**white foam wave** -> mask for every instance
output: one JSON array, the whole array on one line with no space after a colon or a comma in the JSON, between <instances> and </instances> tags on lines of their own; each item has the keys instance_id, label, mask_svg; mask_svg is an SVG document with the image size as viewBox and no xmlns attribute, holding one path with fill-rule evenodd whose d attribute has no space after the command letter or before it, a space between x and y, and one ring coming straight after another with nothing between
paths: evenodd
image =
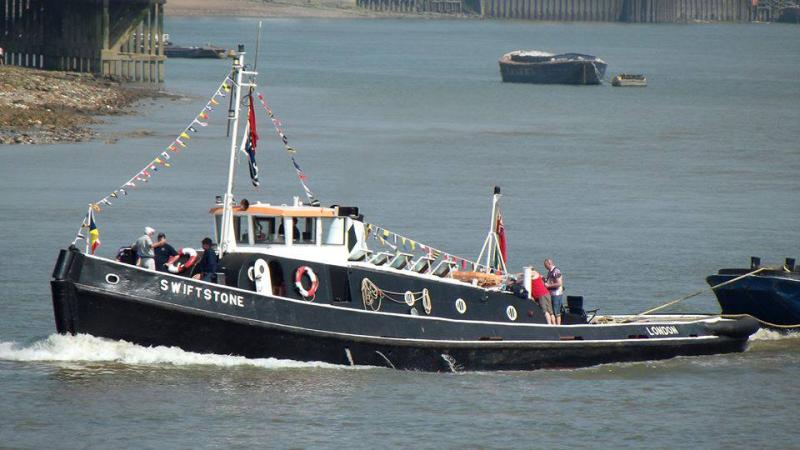
<instances>
[{"instance_id":1,"label":"white foam wave","mask_svg":"<svg viewBox=\"0 0 800 450\"><path fill-rule=\"evenodd\" d=\"M74 336L54 334L46 338L26 346L21 346L14 342L0 342L0 360L36 362L54 362L87 363L109 362L133 365L168 365L179 366L200 365L224 367L235 367L239 366L271 369L294 368L333 368L342 369L351 367L318 362L303 362L270 358L251 359L239 356L194 353L185 351L179 348L162 346L146 347L123 341L116 341L83 334Z\"/></svg>"},{"instance_id":2,"label":"white foam wave","mask_svg":"<svg viewBox=\"0 0 800 450\"><path fill-rule=\"evenodd\" d=\"M796 339L800 338L800 332L792 331L794 332L782 332L765 328L761 328L749 338L752 341L769 341L791 339Z\"/></svg>"}]
</instances>

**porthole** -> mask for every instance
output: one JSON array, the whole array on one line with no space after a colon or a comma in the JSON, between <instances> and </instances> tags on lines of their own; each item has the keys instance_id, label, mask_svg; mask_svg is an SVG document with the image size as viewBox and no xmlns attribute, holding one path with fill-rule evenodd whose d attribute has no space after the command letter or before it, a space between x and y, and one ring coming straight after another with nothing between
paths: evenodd
<instances>
[{"instance_id":1,"label":"porthole","mask_svg":"<svg viewBox=\"0 0 800 450\"><path fill-rule=\"evenodd\" d=\"M518 316L517 311L514 306L509 305L506 310L507 317L512 321L516 320Z\"/></svg>"},{"instance_id":2,"label":"porthole","mask_svg":"<svg viewBox=\"0 0 800 450\"><path fill-rule=\"evenodd\" d=\"M466 312L467 308L466 302L461 298L458 298L455 302L455 307L458 313L463 314Z\"/></svg>"},{"instance_id":3,"label":"porthole","mask_svg":"<svg viewBox=\"0 0 800 450\"><path fill-rule=\"evenodd\" d=\"M115 285L119 283L120 279L118 275L111 273L110 273L105 276L105 279L108 284Z\"/></svg>"},{"instance_id":4,"label":"porthole","mask_svg":"<svg viewBox=\"0 0 800 450\"><path fill-rule=\"evenodd\" d=\"M430 297L429 292L426 287L422 292L423 306L424 309L426 314L431 314L432 308L432 304L431 299Z\"/></svg>"},{"instance_id":5,"label":"porthole","mask_svg":"<svg viewBox=\"0 0 800 450\"><path fill-rule=\"evenodd\" d=\"M413 306L415 302L415 298L413 292L409 291L406 291L404 295L404 299L406 304L409 306Z\"/></svg>"}]
</instances>

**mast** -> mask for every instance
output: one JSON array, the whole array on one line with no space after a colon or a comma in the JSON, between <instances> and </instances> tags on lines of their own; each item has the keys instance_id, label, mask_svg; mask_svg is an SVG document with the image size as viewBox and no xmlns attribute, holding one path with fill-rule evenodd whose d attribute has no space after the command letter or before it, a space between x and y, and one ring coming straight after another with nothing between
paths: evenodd
<instances>
[{"instance_id":1,"label":"mast","mask_svg":"<svg viewBox=\"0 0 800 450\"><path fill-rule=\"evenodd\" d=\"M242 87L255 88L254 78L258 72L245 70L244 58L246 54L244 45L239 44L236 56L233 61L233 86L231 92L231 98L233 105L232 128L230 136L230 156L226 189L223 199L223 212L221 224L219 247L220 257L236 247L234 234L232 210L234 201L233 192L236 162L238 130L242 96ZM243 78L246 74L251 78L251 82L243 83ZM248 138L244 133L243 141Z\"/></svg>"},{"instance_id":2,"label":"mast","mask_svg":"<svg viewBox=\"0 0 800 450\"><path fill-rule=\"evenodd\" d=\"M485 254L485 272L490 273L492 270L492 265L500 252L499 239L497 235L497 226L498 206L501 195L500 187L495 185L492 200L492 207L490 228L479 255L476 261L479 265ZM499 259L500 263L500 269L504 272L508 271L501 254Z\"/></svg>"}]
</instances>

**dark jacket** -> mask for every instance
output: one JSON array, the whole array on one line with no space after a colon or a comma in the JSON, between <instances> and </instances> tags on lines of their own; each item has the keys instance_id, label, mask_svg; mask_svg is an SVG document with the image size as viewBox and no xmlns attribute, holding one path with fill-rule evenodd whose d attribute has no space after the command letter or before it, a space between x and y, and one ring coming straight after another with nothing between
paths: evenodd
<instances>
[{"instance_id":1,"label":"dark jacket","mask_svg":"<svg viewBox=\"0 0 800 450\"><path fill-rule=\"evenodd\" d=\"M154 257L156 269L158 271L166 272L167 268L164 266L170 257L178 255L178 253L170 244L166 244L160 247L159 247L154 250Z\"/></svg>"},{"instance_id":2,"label":"dark jacket","mask_svg":"<svg viewBox=\"0 0 800 450\"><path fill-rule=\"evenodd\" d=\"M217 272L218 268L218 257L215 251L211 247L206 251L204 251L203 255L197 267L197 271L201 273L213 273Z\"/></svg>"}]
</instances>

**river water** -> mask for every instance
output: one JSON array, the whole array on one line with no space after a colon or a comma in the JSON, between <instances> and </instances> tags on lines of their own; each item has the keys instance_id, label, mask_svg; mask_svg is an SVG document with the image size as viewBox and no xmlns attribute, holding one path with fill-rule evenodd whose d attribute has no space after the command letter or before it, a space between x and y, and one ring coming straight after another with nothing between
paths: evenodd
<instances>
[{"instance_id":1,"label":"river water","mask_svg":"<svg viewBox=\"0 0 800 450\"><path fill-rule=\"evenodd\" d=\"M773 25L689 25L556 24L491 21L370 20L283 20L266 20L259 64L261 90L281 120L311 186L325 204L358 204L368 221L458 255L476 257L486 232L492 187L499 184L513 270L552 255L564 273L568 293L585 295L587 306L608 313L638 312L704 287L704 277L720 268L745 266L751 254L779 264L785 256L800 257L800 74L800 27ZM340 447L505 448L577 447L800 447L797 433L800 363L800 337L759 331L746 353L538 372L430 374L193 354L172 348L147 348L85 336L55 336L48 282L57 251L70 243L88 204L116 189L167 146L200 109L229 69L226 61L169 60L165 89L185 97L142 101L137 115L108 118L95 142L65 145L0 147L0 222L4 234L0 267L0 447L43 448ZM212 229L207 209L224 187L227 151L223 104L183 151L147 182L97 215L104 256L135 239L147 224L167 233L174 246L196 246ZM645 89L501 84L496 59L518 48L595 54L609 62L609 72L646 73L650 85ZM240 170L238 197L283 203L302 193L289 160L266 120L261 120L259 154L262 188L256 193ZM176 43L254 44L256 19L168 19L167 28ZM710 294L674 306L676 312L718 312ZM153 134L129 138L139 129Z\"/></svg>"}]
</instances>

